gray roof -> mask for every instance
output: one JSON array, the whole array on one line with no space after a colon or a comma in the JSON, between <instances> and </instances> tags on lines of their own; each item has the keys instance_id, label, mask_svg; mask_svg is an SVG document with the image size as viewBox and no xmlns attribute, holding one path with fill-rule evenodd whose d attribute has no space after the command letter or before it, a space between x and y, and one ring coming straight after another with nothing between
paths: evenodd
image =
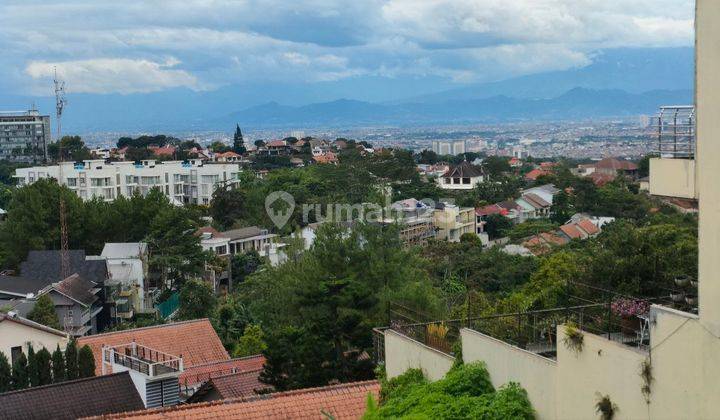
<instances>
[{"instance_id":1,"label":"gray roof","mask_svg":"<svg viewBox=\"0 0 720 420\"><path fill-rule=\"evenodd\" d=\"M248 227L230 230L228 231L222 232L222 235L229 238L231 240L239 240L262 235L263 231L256 226L251 226L253 227Z\"/></svg>"},{"instance_id":2,"label":"gray roof","mask_svg":"<svg viewBox=\"0 0 720 420\"><path fill-rule=\"evenodd\" d=\"M102 251L101 256L109 258L136 258L146 253L147 249L147 243L136 242L134 243L106 243Z\"/></svg>"},{"instance_id":3,"label":"gray roof","mask_svg":"<svg viewBox=\"0 0 720 420\"><path fill-rule=\"evenodd\" d=\"M0 419L11 419L15 418L30 419L70 419L139 410L144 410L144 404L133 383L128 372L113 374L81 379L0 394Z\"/></svg>"},{"instance_id":4,"label":"gray roof","mask_svg":"<svg viewBox=\"0 0 720 420\"><path fill-rule=\"evenodd\" d=\"M542 190L553 195L559 192L560 190L552 184L545 184L543 185L534 187L523 190L522 191L523 193L528 191L532 191L537 189Z\"/></svg>"},{"instance_id":5,"label":"gray roof","mask_svg":"<svg viewBox=\"0 0 720 420\"><path fill-rule=\"evenodd\" d=\"M19 297L24 297L30 294L36 294L41 290L51 283L51 281L35 278L28 278L20 276L6 276L0 275L0 293L10 294Z\"/></svg>"},{"instance_id":6,"label":"gray roof","mask_svg":"<svg viewBox=\"0 0 720 420\"><path fill-rule=\"evenodd\" d=\"M482 168L473 165L466 161L463 161L458 165L450 168L442 177L461 177L459 178L468 177L470 178L482 176L483 174Z\"/></svg>"},{"instance_id":7,"label":"gray roof","mask_svg":"<svg viewBox=\"0 0 720 420\"><path fill-rule=\"evenodd\" d=\"M59 282L54 284L47 290L54 290L86 306L92 305L98 298L95 293L99 289L95 289L95 284L83 279L78 274L74 274Z\"/></svg>"},{"instance_id":8,"label":"gray roof","mask_svg":"<svg viewBox=\"0 0 720 420\"><path fill-rule=\"evenodd\" d=\"M37 291L50 284L62 280L60 251L56 250L45 250L43 251L30 251L28 255L27 260L20 265L20 275L24 278L44 283ZM108 277L106 262L103 260L86 260L86 258L84 250L68 250L68 256L70 265L69 269L69 273L76 273L86 280L98 284L102 284Z\"/></svg>"}]
</instances>

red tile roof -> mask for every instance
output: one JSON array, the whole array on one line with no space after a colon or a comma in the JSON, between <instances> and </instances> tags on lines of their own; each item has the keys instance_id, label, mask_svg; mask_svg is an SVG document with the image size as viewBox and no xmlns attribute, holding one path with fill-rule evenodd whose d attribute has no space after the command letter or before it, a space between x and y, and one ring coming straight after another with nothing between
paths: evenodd
<instances>
[{"instance_id":1,"label":"red tile roof","mask_svg":"<svg viewBox=\"0 0 720 420\"><path fill-rule=\"evenodd\" d=\"M208 380L213 377L241 372L257 371L263 368L265 361L264 355L255 355L246 357L197 365L188 368L180 375L179 380L181 385L191 386Z\"/></svg>"},{"instance_id":2,"label":"red tile roof","mask_svg":"<svg viewBox=\"0 0 720 420\"><path fill-rule=\"evenodd\" d=\"M260 381L259 377L262 369L257 370L221 376L212 378L210 381L217 392L221 395L223 399L232 398L248 397L254 395L258 391L272 390L273 387Z\"/></svg>"},{"instance_id":3,"label":"red tile roof","mask_svg":"<svg viewBox=\"0 0 720 420\"><path fill-rule=\"evenodd\" d=\"M533 169L525 175L525 179L528 180L537 180L537 178L541 176L551 174L549 173L551 172L540 169Z\"/></svg>"},{"instance_id":4,"label":"red tile roof","mask_svg":"<svg viewBox=\"0 0 720 420\"><path fill-rule=\"evenodd\" d=\"M78 338L78 348L87 345L92 349L95 359L96 375L102 374L102 346L115 346L130 343L134 341L144 346L173 355L182 357L185 369L199 365L214 362L231 360L208 318L187 321L95 335Z\"/></svg>"},{"instance_id":5,"label":"red tile roof","mask_svg":"<svg viewBox=\"0 0 720 420\"><path fill-rule=\"evenodd\" d=\"M503 208L496 204L492 204L481 208L476 208L476 216L484 216L494 214L498 214L505 215L509 212L507 209Z\"/></svg>"},{"instance_id":6,"label":"red tile roof","mask_svg":"<svg viewBox=\"0 0 720 420\"><path fill-rule=\"evenodd\" d=\"M215 156L217 158L222 158L237 157L235 158L241 157L241 155L235 152L231 151L227 151L227 152L220 153L216 153Z\"/></svg>"},{"instance_id":7,"label":"red tile roof","mask_svg":"<svg viewBox=\"0 0 720 420\"><path fill-rule=\"evenodd\" d=\"M152 151L156 156L171 156L175 153L176 149L174 146L167 146L161 147L153 146L149 146L148 149Z\"/></svg>"},{"instance_id":8,"label":"red tile roof","mask_svg":"<svg viewBox=\"0 0 720 420\"><path fill-rule=\"evenodd\" d=\"M318 163L334 163L338 162L338 160L335 154L331 152L326 153L322 155L312 157Z\"/></svg>"},{"instance_id":9,"label":"red tile roof","mask_svg":"<svg viewBox=\"0 0 720 420\"><path fill-rule=\"evenodd\" d=\"M600 229L593 223L589 220L585 219L578 222L577 223L578 226L589 235L594 235L600 232Z\"/></svg>"},{"instance_id":10,"label":"red tile roof","mask_svg":"<svg viewBox=\"0 0 720 420\"><path fill-rule=\"evenodd\" d=\"M283 147L287 146L287 143L283 140L275 140L267 143L266 144L267 147Z\"/></svg>"},{"instance_id":11,"label":"red tile roof","mask_svg":"<svg viewBox=\"0 0 720 420\"><path fill-rule=\"evenodd\" d=\"M633 171L638 169L638 167L635 163L624 160L620 160L613 158L605 158L594 164L595 168L618 170Z\"/></svg>"},{"instance_id":12,"label":"red tile roof","mask_svg":"<svg viewBox=\"0 0 720 420\"><path fill-rule=\"evenodd\" d=\"M245 419L321 419L331 417L337 419L360 419L365 412L368 393L378 399L380 387L378 381L366 381L329 386L232 399L220 400L214 402L183 405L161 409L153 409L107 416L103 418L179 419L215 419L222 418Z\"/></svg>"},{"instance_id":13,"label":"red tile roof","mask_svg":"<svg viewBox=\"0 0 720 420\"><path fill-rule=\"evenodd\" d=\"M597 172L593 172L588 176L593 182L596 186L602 186L614 180L616 176Z\"/></svg>"},{"instance_id":14,"label":"red tile roof","mask_svg":"<svg viewBox=\"0 0 720 420\"><path fill-rule=\"evenodd\" d=\"M574 223L566 225L560 226L560 230L570 238L573 239L580 239L584 237L585 236L577 227Z\"/></svg>"}]
</instances>

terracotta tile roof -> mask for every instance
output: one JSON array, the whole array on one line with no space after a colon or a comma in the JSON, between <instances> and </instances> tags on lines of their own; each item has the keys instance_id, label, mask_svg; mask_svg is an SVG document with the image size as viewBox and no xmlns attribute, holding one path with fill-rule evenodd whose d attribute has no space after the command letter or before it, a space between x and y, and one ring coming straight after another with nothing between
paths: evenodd
<instances>
[{"instance_id":1,"label":"terracotta tile roof","mask_svg":"<svg viewBox=\"0 0 720 420\"><path fill-rule=\"evenodd\" d=\"M551 174L549 173L551 172L540 169L534 169L532 170L526 174L524 178L527 180L537 180L537 178L541 176Z\"/></svg>"},{"instance_id":2,"label":"terracotta tile roof","mask_svg":"<svg viewBox=\"0 0 720 420\"><path fill-rule=\"evenodd\" d=\"M205 226L196 230L195 233L196 236L203 236L201 235L205 233L209 233L211 234L213 238L221 238L225 237L222 233L218 231L214 228L210 226Z\"/></svg>"},{"instance_id":3,"label":"terracotta tile roof","mask_svg":"<svg viewBox=\"0 0 720 420\"><path fill-rule=\"evenodd\" d=\"M607 174L596 172L594 172L588 176L593 182L596 186L602 186L614 180L616 176Z\"/></svg>"},{"instance_id":4,"label":"terracotta tile roof","mask_svg":"<svg viewBox=\"0 0 720 420\"><path fill-rule=\"evenodd\" d=\"M326 153L322 155L312 157L318 163L334 163L338 162L338 160L335 154L331 152Z\"/></svg>"},{"instance_id":5,"label":"terracotta tile roof","mask_svg":"<svg viewBox=\"0 0 720 420\"><path fill-rule=\"evenodd\" d=\"M251 397L258 394L268 393L274 391L273 387L260 381L260 376L262 369L257 370L230 374L214 377L202 385L187 401L187 403L205 402L220 399Z\"/></svg>"},{"instance_id":6,"label":"terracotta tile roof","mask_svg":"<svg viewBox=\"0 0 720 420\"><path fill-rule=\"evenodd\" d=\"M600 229L593 223L589 220L585 219L578 222L577 223L578 226L589 235L594 235L600 232Z\"/></svg>"},{"instance_id":7,"label":"terracotta tile roof","mask_svg":"<svg viewBox=\"0 0 720 420\"><path fill-rule=\"evenodd\" d=\"M208 318L187 321L95 335L78 338L78 348L88 344L93 352L95 359L96 375L102 374L101 353L102 345L115 346L130 343L134 341L144 346L183 358L184 367L189 368L206 363L231 360Z\"/></svg>"},{"instance_id":8,"label":"terracotta tile roof","mask_svg":"<svg viewBox=\"0 0 720 420\"><path fill-rule=\"evenodd\" d=\"M213 377L241 372L256 371L263 368L265 361L264 355L256 355L247 357L196 365L188 368L180 375L179 380L180 384L186 386L192 386L199 383L204 382Z\"/></svg>"},{"instance_id":9,"label":"terracotta tile roof","mask_svg":"<svg viewBox=\"0 0 720 420\"><path fill-rule=\"evenodd\" d=\"M635 163L624 160L620 160L613 158L605 158L594 164L595 168L618 170L633 171L638 169L638 167Z\"/></svg>"},{"instance_id":10,"label":"terracotta tile roof","mask_svg":"<svg viewBox=\"0 0 720 420\"><path fill-rule=\"evenodd\" d=\"M336 419L360 419L365 412L368 393L378 399L380 387L378 381L366 381L315 388L238 398L205 403L181 405L164 409L154 409L108 416L103 418L178 419L215 419L222 418L245 419L321 419L329 417L324 412Z\"/></svg>"},{"instance_id":11,"label":"terracotta tile roof","mask_svg":"<svg viewBox=\"0 0 720 420\"><path fill-rule=\"evenodd\" d=\"M161 147L153 146L149 146L148 149L152 151L156 156L171 156L175 153L176 149L174 146L167 146Z\"/></svg>"},{"instance_id":12,"label":"terracotta tile roof","mask_svg":"<svg viewBox=\"0 0 720 420\"><path fill-rule=\"evenodd\" d=\"M553 232L545 232L540 234L540 236L544 241L550 245L552 245L557 246L567 244L568 240L558 235Z\"/></svg>"},{"instance_id":13,"label":"terracotta tile roof","mask_svg":"<svg viewBox=\"0 0 720 420\"><path fill-rule=\"evenodd\" d=\"M275 140L267 143L266 144L267 147L283 147L287 146L287 143L283 140Z\"/></svg>"},{"instance_id":14,"label":"terracotta tile roof","mask_svg":"<svg viewBox=\"0 0 720 420\"><path fill-rule=\"evenodd\" d=\"M87 416L96 416L144 409L144 404L128 373L123 372L115 374L81 379L0 394L0 419L61 419L74 419Z\"/></svg>"},{"instance_id":15,"label":"terracotta tile roof","mask_svg":"<svg viewBox=\"0 0 720 420\"><path fill-rule=\"evenodd\" d=\"M575 223L571 223L573 224L569 224L561 226L560 225L560 230L571 239L580 239L584 237L585 236L577 227Z\"/></svg>"},{"instance_id":16,"label":"terracotta tile roof","mask_svg":"<svg viewBox=\"0 0 720 420\"><path fill-rule=\"evenodd\" d=\"M506 215L508 210L496 204L492 204L481 208L476 208L476 216L484 216L494 214L499 214Z\"/></svg>"}]
</instances>

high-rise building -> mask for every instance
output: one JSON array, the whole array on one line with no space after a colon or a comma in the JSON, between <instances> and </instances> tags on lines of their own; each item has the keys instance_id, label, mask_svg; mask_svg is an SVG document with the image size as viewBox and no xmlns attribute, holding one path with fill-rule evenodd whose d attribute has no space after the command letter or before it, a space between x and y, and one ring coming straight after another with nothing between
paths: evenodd
<instances>
[{"instance_id":1,"label":"high-rise building","mask_svg":"<svg viewBox=\"0 0 720 420\"><path fill-rule=\"evenodd\" d=\"M41 115L35 108L27 111L0 112L0 160L8 160L18 162L43 162L47 160L47 143L51 141L50 120L49 115Z\"/></svg>"},{"instance_id":2,"label":"high-rise building","mask_svg":"<svg viewBox=\"0 0 720 420\"><path fill-rule=\"evenodd\" d=\"M239 164L206 164L199 160L157 162L153 160L146 160L138 164L131 162L116 162L108 163L103 160L86 160L81 163L65 162L52 166L39 166L17 169L14 176L20 186L28 185L42 178L53 178L73 191L81 198L87 200L97 196L109 202L120 196L130 197L137 192L145 196L152 188L157 188L176 204L209 204L215 189L221 186L238 183L240 170Z\"/></svg>"},{"instance_id":3,"label":"high-rise building","mask_svg":"<svg viewBox=\"0 0 720 420\"><path fill-rule=\"evenodd\" d=\"M446 141L436 140L432 142L432 150L439 155L457 155L462 154L466 152L465 147L465 140L450 141Z\"/></svg>"}]
</instances>

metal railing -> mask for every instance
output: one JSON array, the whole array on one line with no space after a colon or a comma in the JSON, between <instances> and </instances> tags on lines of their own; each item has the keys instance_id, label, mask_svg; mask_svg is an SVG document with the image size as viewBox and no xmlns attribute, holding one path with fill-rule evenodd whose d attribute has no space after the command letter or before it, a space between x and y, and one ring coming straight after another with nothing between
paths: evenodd
<instances>
[{"instance_id":1,"label":"metal railing","mask_svg":"<svg viewBox=\"0 0 720 420\"><path fill-rule=\"evenodd\" d=\"M695 152L695 113L694 106L662 106L657 116L653 118L653 122L657 144L657 148L656 152L662 157L677 158L694 158Z\"/></svg>"},{"instance_id":2,"label":"metal railing","mask_svg":"<svg viewBox=\"0 0 720 420\"><path fill-rule=\"evenodd\" d=\"M168 354L133 342L128 344L103 348L103 364L108 363L117 364L151 377L184 371L182 357Z\"/></svg>"}]
</instances>

